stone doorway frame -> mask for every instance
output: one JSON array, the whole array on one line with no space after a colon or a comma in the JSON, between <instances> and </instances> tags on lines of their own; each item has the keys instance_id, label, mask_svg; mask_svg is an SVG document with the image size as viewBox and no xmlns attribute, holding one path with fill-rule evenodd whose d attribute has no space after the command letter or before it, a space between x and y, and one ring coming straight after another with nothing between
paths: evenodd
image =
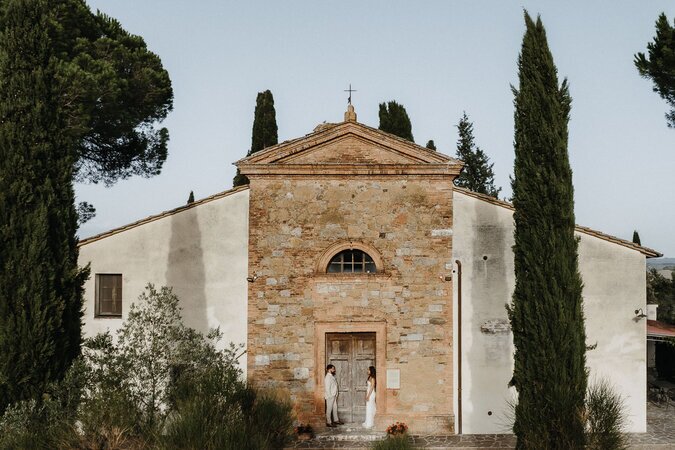
<instances>
[{"instance_id":1,"label":"stone doorway frame","mask_svg":"<svg viewBox=\"0 0 675 450\"><path fill-rule=\"evenodd\" d=\"M323 416L325 412L324 395L324 386L326 351L326 335L330 333L375 333L375 344L377 380L376 396L377 414L386 414L387 409L386 404L386 321L354 322L334 322L315 322L314 354L315 358L315 389L314 394L315 412Z\"/></svg>"}]
</instances>

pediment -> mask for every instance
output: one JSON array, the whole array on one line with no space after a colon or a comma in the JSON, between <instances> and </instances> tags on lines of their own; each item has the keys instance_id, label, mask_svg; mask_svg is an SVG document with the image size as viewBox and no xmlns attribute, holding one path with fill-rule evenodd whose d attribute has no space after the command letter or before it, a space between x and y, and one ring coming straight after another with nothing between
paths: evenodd
<instances>
[{"instance_id":1,"label":"pediment","mask_svg":"<svg viewBox=\"0 0 675 450\"><path fill-rule=\"evenodd\" d=\"M341 164L345 163L368 164L408 164L421 163L420 159L354 134L349 133L307 149L303 151L280 158L273 162L280 164Z\"/></svg>"},{"instance_id":2,"label":"pediment","mask_svg":"<svg viewBox=\"0 0 675 450\"><path fill-rule=\"evenodd\" d=\"M463 162L439 153L432 151L400 138L356 122L345 122L338 124L324 125L315 132L303 137L276 145L241 160L236 163L243 174L322 173L334 172L355 173L377 173L381 172L412 173L420 174L425 173L458 174Z\"/></svg>"}]
</instances>

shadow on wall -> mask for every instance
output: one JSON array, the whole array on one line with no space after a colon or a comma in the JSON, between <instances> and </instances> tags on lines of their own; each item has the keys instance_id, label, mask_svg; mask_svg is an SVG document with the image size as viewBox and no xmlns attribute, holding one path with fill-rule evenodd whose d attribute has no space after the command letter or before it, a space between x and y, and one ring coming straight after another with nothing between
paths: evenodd
<instances>
[{"instance_id":1,"label":"shadow on wall","mask_svg":"<svg viewBox=\"0 0 675 450\"><path fill-rule=\"evenodd\" d=\"M471 321L471 329L467 329L463 333L473 333L473 338L467 340L472 344L463 350L467 364L464 376L471 377L471 387L469 393L473 409L465 415L465 421L490 427L489 433L509 432L511 425L503 413L505 409L505 393L511 376L512 366L512 354L510 329L505 304L510 303L511 288L507 275L512 266L512 238L508 224L504 223L499 208L479 202L475 202L472 250L473 260L464 262L471 267L471 298L462 299L465 306L470 301Z\"/></svg>"},{"instance_id":2,"label":"shadow on wall","mask_svg":"<svg viewBox=\"0 0 675 450\"><path fill-rule=\"evenodd\" d=\"M196 212L196 208L194 208L171 216L171 235L169 244L168 261L165 279L167 286L173 287L173 292L179 297L183 319L186 325L204 333L208 332L209 327L207 313L204 258L202 247L202 237Z\"/></svg>"}]
</instances>

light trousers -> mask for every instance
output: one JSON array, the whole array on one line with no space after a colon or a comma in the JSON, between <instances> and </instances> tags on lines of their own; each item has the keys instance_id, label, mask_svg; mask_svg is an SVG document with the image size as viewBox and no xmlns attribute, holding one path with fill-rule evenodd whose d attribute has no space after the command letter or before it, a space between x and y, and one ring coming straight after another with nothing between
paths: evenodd
<instances>
[{"instance_id":1,"label":"light trousers","mask_svg":"<svg viewBox=\"0 0 675 450\"><path fill-rule=\"evenodd\" d=\"M325 399L326 405L326 424L330 424L333 422L339 422L338 413L337 396ZM331 419L331 413L333 418L334 420Z\"/></svg>"}]
</instances>

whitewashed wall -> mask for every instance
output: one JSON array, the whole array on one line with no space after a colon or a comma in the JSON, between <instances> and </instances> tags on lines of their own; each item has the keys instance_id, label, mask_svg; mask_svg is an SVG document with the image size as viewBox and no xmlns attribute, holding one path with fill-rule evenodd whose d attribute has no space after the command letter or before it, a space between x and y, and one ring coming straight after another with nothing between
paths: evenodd
<instances>
[{"instance_id":1,"label":"whitewashed wall","mask_svg":"<svg viewBox=\"0 0 675 450\"><path fill-rule=\"evenodd\" d=\"M87 337L106 330L114 333L127 315L131 303L137 302L147 283L152 282L156 287L171 286L179 298L185 324L205 333L210 328L219 327L224 335L224 346L230 342L246 344L247 321L248 217L249 190L242 190L121 232L81 246L79 260L80 266L91 263L91 276L85 285L84 303L85 307L83 332ZM123 273L123 319L94 317L95 277L97 273ZM246 369L246 355L240 359L242 370Z\"/></svg>"},{"instance_id":2,"label":"whitewashed wall","mask_svg":"<svg viewBox=\"0 0 675 450\"><path fill-rule=\"evenodd\" d=\"M510 302L515 283L513 261L513 222L511 210L467 195L461 192L454 192L454 231L453 254L462 263L462 431L467 434L498 433L510 432L511 411L506 402L514 400L515 390L507 388L513 369L513 344L511 331L499 331L499 326L508 320L505 305ZM590 380L607 378L625 398L629 421L628 432L646 432L646 320L635 321L633 310L645 307L645 256L637 251L586 234L576 233L580 237L579 252L579 265L584 284L584 308L586 319L587 343L597 344L597 348L587 352L587 363L590 370ZM457 311L457 277L455 277L455 311ZM497 332L485 332L481 327L490 329ZM455 312L455 332L458 325ZM458 357L455 350L455 370Z\"/></svg>"}]
</instances>

